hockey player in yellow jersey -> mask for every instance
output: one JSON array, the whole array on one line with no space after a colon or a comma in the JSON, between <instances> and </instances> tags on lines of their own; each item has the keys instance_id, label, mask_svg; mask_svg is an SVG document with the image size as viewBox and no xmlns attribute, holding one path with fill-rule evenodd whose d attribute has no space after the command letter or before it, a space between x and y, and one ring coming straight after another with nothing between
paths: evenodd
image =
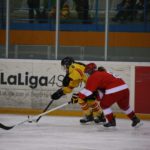
<instances>
[{"instance_id":1,"label":"hockey player in yellow jersey","mask_svg":"<svg viewBox=\"0 0 150 150\"><path fill-rule=\"evenodd\" d=\"M87 76L84 74L85 64L79 62L75 62L73 58L71 57L65 57L61 62L61 66L65 69L66 73L66 74L63 80L63 84L62 88L61 88L52 94L51 97L53 100L57 100L62 96L66 94L72 93L73 89L79 86L80 83L82 82L86 83L87 79ZM78 103L80 106L83 112L84 117L81 119L80 120L81 123L85 123L93 121L96 123L102 123L106 122L106 119L105 119L100 107L99 102L96 98L96 93L89 97L85 100L80 99L78 100L77 96L74 92L71 99L72 103Z\"/></svg>"}]
</instances>

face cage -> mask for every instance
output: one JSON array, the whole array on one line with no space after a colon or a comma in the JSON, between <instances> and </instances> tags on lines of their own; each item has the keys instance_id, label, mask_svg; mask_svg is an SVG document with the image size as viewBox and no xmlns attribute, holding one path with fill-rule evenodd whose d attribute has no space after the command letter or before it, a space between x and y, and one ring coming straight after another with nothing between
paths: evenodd
<instances>
[{"instance_id":1,"label":"face cage","mask_svg":"<svg viewBox=\"0 0 150 150\"><path fill-rule=\"evenodd\" d=\"M68 71L68 67L65 65L61 65L62 70L64 71Z\"/></svg>"}]
</instances>

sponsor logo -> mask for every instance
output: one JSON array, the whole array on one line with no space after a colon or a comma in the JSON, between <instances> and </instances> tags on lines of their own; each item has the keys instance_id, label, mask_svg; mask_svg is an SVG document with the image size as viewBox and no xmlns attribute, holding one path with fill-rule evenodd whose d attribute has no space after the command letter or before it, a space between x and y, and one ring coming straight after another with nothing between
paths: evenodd
<instances>
[{"instance_id":1,"label":"sponsor logo","mask_svg":"<svg viewBox=\"0 0 150 150\"><path fill-rule=\"evenodd\" d=\"M52 77L44 76L34 75L30 75L29 72L13 74L9 75L7 75L3 72L1 72L0 75L0 84L3 85L15 85L24 86L28 86L33 89L37 87L38 86L48 86L48 85L61 87L62 85L62 81L64 77L64 75L53 75Z\"/></svg>"}]
</instances>

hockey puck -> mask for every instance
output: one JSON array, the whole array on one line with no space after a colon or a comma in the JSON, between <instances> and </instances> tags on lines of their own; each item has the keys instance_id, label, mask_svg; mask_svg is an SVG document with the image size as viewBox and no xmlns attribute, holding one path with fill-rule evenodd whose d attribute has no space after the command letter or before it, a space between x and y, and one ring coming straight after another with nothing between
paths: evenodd
<instances>
[{"instance_id":1,"label":"hockey puck","mask_svg":"<svg viewBox=\"0 0 150 150\"><path fill-rule=\"evenodd\" d=\"M28 114L28 122L31 123L32 123L32 120L30 120L30 116Z\"/></svg>"}]
</instances>

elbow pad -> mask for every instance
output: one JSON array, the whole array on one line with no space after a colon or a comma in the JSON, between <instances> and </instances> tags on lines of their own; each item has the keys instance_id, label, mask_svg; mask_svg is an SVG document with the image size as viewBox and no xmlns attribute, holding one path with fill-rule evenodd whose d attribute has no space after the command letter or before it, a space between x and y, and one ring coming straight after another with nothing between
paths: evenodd
<instances>
[{"instance_id":1,"label":"elbow pad","mask_svg":"<svg viewBox=\"0 0 150 150\"><path fill-rule=\"evenodd\" d=\"M68 86L70 82L71 79L69 77L67 73L62 82L62 83L64 87Z\"/></svg>"}]
</instances>

